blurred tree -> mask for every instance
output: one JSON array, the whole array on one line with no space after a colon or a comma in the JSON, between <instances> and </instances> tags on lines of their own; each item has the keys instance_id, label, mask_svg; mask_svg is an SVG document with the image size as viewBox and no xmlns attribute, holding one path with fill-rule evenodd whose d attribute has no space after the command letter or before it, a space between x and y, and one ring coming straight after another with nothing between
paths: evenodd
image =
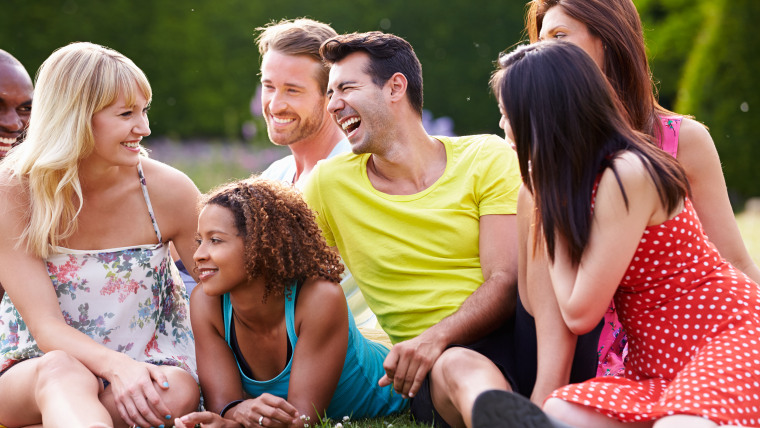
<instances>
[{"instance_id":1,"label":"blurred tree","mask_svg":"<svg viewBox=\"0 0 760 428\"><path fill-rule=\"evenodd\" d=\"M258 81L258 53L253 41L255 28L273 20L305 16L331 23L338 32L381 30L402 36L412 43L423 65L426 97L425 107L437 117L448 116L454 118L456 133L498 132L498 112L488 90L487 81L498 53L519 40L522 28L523 0L492 1L450 0L446 2L395 0L314 1L302 0L279 2L260 0L187 1L175 2L164 0L51 0L43 2L30 2L23 0L3 0L4 13L0 20L0 46L16 55L32 74L54 49L74 41L89 41L111 47L125 54L146 72L153 86L154 98L151 117L153 134L182 138L209 137L240 138L241 125L250 118L249 103Z\"/></svg>"},{"instance_id":2,"label":"blurred tree","mask_svg":"<svg viewBox=\"0 0 760 428\"><path fill-rule=\"evenodd\" d=\"M54 49L74 41L89 41L109 46L127 55L146 72L153 85L154 95L151 123L154 135L182 139L203 138L239 140L243 123L251 121L249 105L258 83L259 56L254 43L254 29L268 22L306 16L329 23L339 32L382 30L406 38L414 46L424 68L425 106L435 117L448 116L454 120L454 133L499 132L497 106L486 85L498 53L523 40L523 17L526 0L449 0L443 3L430 0L375 0L331 1L293 0L285 2L262 0L181 1L155 0L52 0L32 2L24 0L3 0L3 13L0 17L0 46L17 56L32 74ZM654 77L661 82L660 99L664 106L693 115L710 126L723 162L730 190L745 196L760 194L753 161L760 158L760 147L749 126L760 121L760 88L751 75L760 56L750 30L760 17L760 4L753 0L729 0L634 0L642 16ZM258 144L269 145L264 132L258 132Z\"/></svg>"},{"instance_id":3,"label":"blurred tree","mask_svg":"<svg viewBox=\"0 0 760 428\"><path fill-rule=\"evenodd\" d=\"M760 45L754 42L754 25L760 21L760 4L753 0L711 0L703 3L705 22L700 30L695 47L691 52L686 63L676 106L677 111L691 114L708 125L723 163L727 184L733 195L741 197L760 196L760 184L757 163L760 159L760 138L755 128L760 122L760 83L755 74L760 67Z\"/></svg>"},{"instance_id":4,"label":"blurred tree","mask_svg":"<svg viewBox=\"0 0 760 428\"><path fill-rule=\"evenodd\" d=\"M659 88L659 101L666 108L673 110L678 91L678 87L685 63L694 45L698 33L704 21L704 14L703 5L707 0L633 0L642 19L650 66Z\"/></svg>"}]
</instances>

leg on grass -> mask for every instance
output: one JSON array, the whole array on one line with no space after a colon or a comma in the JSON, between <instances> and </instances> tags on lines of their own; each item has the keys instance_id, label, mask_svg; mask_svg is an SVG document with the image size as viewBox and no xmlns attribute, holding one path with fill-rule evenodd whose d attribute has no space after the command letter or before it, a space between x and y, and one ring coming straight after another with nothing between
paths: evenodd
<instances>
[{"instance_id":1,"label":"leg on grass","mask_svg":"<svg viewBox=\"0 0 760 428\"><path fill-rule=\"evenodd\" d=\"M432 401L436 409L446 422L453 427L459 427L464 426L471 427L472 409L475 400L482 392L495 389L500 390L507 390L511 389L498 367L486 357L472 350L454 347L446 350L434 364L430 374L430 384Z\"/></svg>"}]
</instances>

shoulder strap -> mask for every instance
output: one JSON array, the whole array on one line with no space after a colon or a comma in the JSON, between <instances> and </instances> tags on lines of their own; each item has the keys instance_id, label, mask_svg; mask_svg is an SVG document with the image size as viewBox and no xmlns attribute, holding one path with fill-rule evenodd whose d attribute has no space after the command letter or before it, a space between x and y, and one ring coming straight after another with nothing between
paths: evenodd
<instances>
[{"instance_id":1,"label":"shoulder strap","mask_svg":"<svg viewBox=\"0 0 760 428\"><path fill-rule=\"evenodd\" d=\"M289 341L294 349L296 344L298 338L296 334L294 325L295 323L295 307L298 288L297 287L297 281L295 281L285 289L285 305L286 327Z\"/></svg>"},{"instance_id":2,"label":"shoulder strap","mask_svg":"<svg viewBox=\"0 0 760 428\"><path fill-rule=\"evenodd\" d=\"M677 157L678 141L680 129L680 125L682 120L682 116L661 116L662 131L660 137L659 146L674 157Z\"/></svg>"},{"instance_id":3,"label":"shoulder strap","mask_svg":"<svg viewBox=\"0 0 760 428\"><path fill-rule=\"evenodd\" d=\"M145 201L147 205L150 217L153 227L158 239L159 243L163 242L161 234L157 223L155 217L149 195L146 181L144 175L140 161L137 166L140 183Z\"/></svg>"}]
</instances>

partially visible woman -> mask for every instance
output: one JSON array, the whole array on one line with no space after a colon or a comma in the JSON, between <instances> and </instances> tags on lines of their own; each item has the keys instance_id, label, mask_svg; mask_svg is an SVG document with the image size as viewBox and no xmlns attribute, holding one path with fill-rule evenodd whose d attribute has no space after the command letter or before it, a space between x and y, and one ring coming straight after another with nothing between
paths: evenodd
<instances>
[{"instance_id":1,"label":"partially visible woman","mask_svg":"<svg viewBox=\"0 0 760 428\"><path fill-rule=\"evenodd\" d=\"M759 426L760 412L753 397L760 395L760 343L754 339L760 330L760 286L727 262L707 238L691 203L686 173L676 160L647 140L653 138L632 129L611 86L588 54L574 44L552 41L527 45L500 59L501 83L497 94L516 145L523 183L535 200L534 237L549 260L549 274L562 318L572 332L579 335L595 328L613 296L622 322L629 335L630 352L625 377L604 376L556 390L543 407L549 414L573 426L594 427L702 427L722 425Z\"/></svg>"},{"instance_id":2,"label":"partially visible woman","mask_svg":"<svg viewBox=\"0 0 760 428\"><path fill-rule=\"evenodd\" d=\"M25 142L10 151L0 165L0 279L6 290L0 309L0 391L14 391L0 399L0 425L21 426L41 423L45 426L171 426L172 418L197 408L199 401L192 332L189 325L188 298L168 253L170 241L187 260L191 260L199 191L185 175L162 163L140 156L141 140L150 134L147 113L152 93L147 78L133 62L116 51L90 43L73 43L54 52L40 67L36 84L35 101Z\"/></svg>"},{"instance_id":3,"label":"partially visible woman","mask_svg":"<svg viewBox=\"0 0 760 428\"><path fill-rule=\"evenodd\" d=\"M526 30L531 42L547 39L560 39L576 44L589 54L604 73L622 103L624 116L633 128L652 137L651 141L677 158L685 170L691 189L692 200L707 235L726 259L756 282L760 281L760 270L751 258L743 242L732 211L717 151L707 129L695 120L669 111L658 104L646 54L641 21L632 0L531 0L526 18ZM541 402L551 390L567 382L568 362L572 357L575 338L551 315L556 313L556 304L550 297L550 286L546 280L546 261L539 253L529 252L524 238L521 242L521 274L520 291L526 308L542 325L537 326L539 338L538 377L534 394L535 402ZM626 336L619 324L612 305L605 317L605 323L599 343L599 375L619 375L623 373L626 348ZM518 207L518 220L525 226L533 209L531 197L523 190ZM563 363L557 364L557 355L561 356Z\"/></svg>"},{"instance_id":4,"label":"partially visible woman","mask_svg":"<svg viewBox=\"0 0 760 428\"><path fill-rule=\"evenodd\" d=\"M205 407L210 411L186 415L175 422L180 427L206 426L223 427L253 426L302 427L326 416L336 421L348 416L355 418L381 416L403 410L407 402L389 386L379 387L377 381L384 375L383 362L389 349L363 338L356 327L339 283L343 267L338 254L327 246L311 211L296 189L279 181L255 177L221 186L207 195L198 223L199 246L194 256L201 283L191 295L191 315Z\"/></svg>"}]
</instances>

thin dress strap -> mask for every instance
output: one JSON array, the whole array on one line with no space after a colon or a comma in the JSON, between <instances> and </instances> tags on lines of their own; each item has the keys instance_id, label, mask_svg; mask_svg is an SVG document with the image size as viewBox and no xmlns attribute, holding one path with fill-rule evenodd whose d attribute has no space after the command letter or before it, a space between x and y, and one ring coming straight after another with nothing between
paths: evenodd
<instances>
[{"instance_id":1,"label":"thin dress strap","mask_svg":"<svg viewBox=\"0 0 760 428\"><path fill-rule=\"evenodd\" d=\"M673 156L674 158L677 157L678 145L678 140L682 116L660 116L661 124L661 134L658 143L661 148Z\"/></svg>"},{"instance_id":2,"label":"thin dress strap","mask_svg":"<svg viewBox=\"0 0 760 428\"><path fill-rule=\"evenodd\" d=\"M163 243L162 236L157 223L155 217L149 195L147 185L142 168L140 161L137 166L140 183L145 201L146 202L150 217L154 230L158 238L159 243Z\"/></svg>"}]
</instances>

